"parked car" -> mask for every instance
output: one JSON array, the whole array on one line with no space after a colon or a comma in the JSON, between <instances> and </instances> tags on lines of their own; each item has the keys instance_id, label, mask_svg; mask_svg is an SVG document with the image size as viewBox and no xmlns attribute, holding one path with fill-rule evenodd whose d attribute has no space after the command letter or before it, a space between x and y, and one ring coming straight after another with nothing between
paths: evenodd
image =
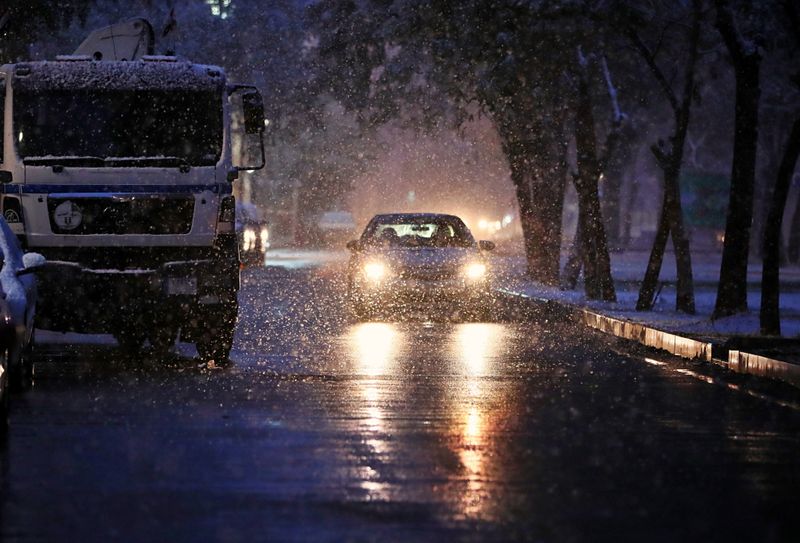
<instances>
[{"instance_id":1,"label":"parked car","mask_svg":"<svg viewBox=\"0 0 800 543\"><path fill-rule=\"evenodd\" d=\"M0 360L0 426L4 426L7 420L8 396L9 388L21 388L29 384L33 371L32 351L34 340L34 323L37 293L35 271L45 266L45 257L36 253L23 253L16 235L10 229L4 218L0 217L0 257L3 261L0 265Z\"/></svg>"},{"instance_id":2,"label":"parked car","mask_svg":"<svg viewBox=\"0 0 800 543\"><path fill-rule=\"evenodd\" d=\"M3 299L0 299L0 436L4 433L7 427L10 385L9 364L9 353L15 342L16 333L10 309L7 302Z\"/></svg>"},{"instance_id":3,"label":"parked car","mask_svg":"<svg viewBox=\"0 0 800 543\"><path fill-rule=\"evenodd\" d=\"M348 269L348 291L354 313L361 318L368 317L382 310L402 311L412 309L447 312L484 317L491 302L489 265L484 253L493 249L494 243L487 241L477 242L461 219L451 215L427 213L377 215L369 222L360 238L346 244L352 253Z\"/></svg>"}]
</instances>

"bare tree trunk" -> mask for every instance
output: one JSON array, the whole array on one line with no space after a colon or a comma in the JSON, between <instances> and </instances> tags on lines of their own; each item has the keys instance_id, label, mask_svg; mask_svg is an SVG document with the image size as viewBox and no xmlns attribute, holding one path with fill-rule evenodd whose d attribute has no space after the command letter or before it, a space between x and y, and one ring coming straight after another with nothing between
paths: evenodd
<instances>
[{"instance_id":1,"label":"bare tree trunk","mask_svg":"<svg viewBox=\"0 0 800 543\"><path fill-rule=\"evenodd\" d=\"M765 335L781 335L779 306L780 286L779 268L780 264L780 248L781 234L784 211L791 181L800 150L800 117L794 123L779 169L764 230L763 245L764 252L763 259L760 322L761 333Z\"/></svg>"},{"instance_id":2,"label":"bare tree trunk","mask_svg":"<svg viewBox=\"0 0 800 543\"><path fill-rule=\"evenodd\" d=\"M554 180L541 174L540 172L552 170L553 163L547 169L542 165L553 157L550 149L543 149L544 143L535 140L530 128L518 122L517 112L495 111L495 122L508 161L518 203L529 277L534 280L549 285L557 286L560 266L561 214L563 206L564 190L564 181ZM557 164L556 171L561 166Z\"/></svg>"},{"instance_id":3,"label":"bare tree trunk","mask_svg":"<svg viewBox=\"0 0 800 543\"><path fill-rule=\"evenodd\" d=\"M633 210L638 194L639 183L635 176L632 176L627 192L625 212L622 223L621 244L621 248L626 251L630 245L633 214Z\"/></svg>"},{"instance_id":4,"label":"bare tree trunk","mask_svg":"<svg viewBox=\"0 0 800 543\"><path fill-rule=\"evenodd\" d=\"M576 114L575 127L578 173L574 179L579 201L579 219L583 234L582 241L584 284L587 298L608 301L617 301L611 273L610 261L597 184L602 168L598 162L594 120L587 78L584 70L578 78L578 102Z\"/></svg>"},{"instance_id":5,"label":"bare tree trunk","mask_svg":"<svg viewBox=\"0 0 800 543\"><path fill-rule=\"evenodd\" d=\"M669 203L666 189L663 197L660 216L656 232L644 277L640 288L639 295L636 306L636 311L646 311L652 309L659 276L663 261L663 257L669 235Z\"/></svg>"},{"instance_id":6,"label":"bare tree trunk","mask_svg":"<svg viewBox=\"0 0 800 543\"><path fill-rule=\"evenodd\" d=\"M676 310L689 314L695 314L696 310L695 306L690 246L688 236L685 230L684 225L679 182L680 168L682 157L684 140L688 126L688 108L687 110L687 118L679 122L680 127L675 137L673 163L665 172L665 190L670 193L670 205L668 209L671 235L676 259L677 282L676 291Z\"/></svg>"},{"instance_id":7,"label":"bare tree trunk","mask_svg":"<svg viewBox=\"0 0 800 543\"><path fill-rule=\"evenodd\" d=\"M719 318L747 311L747 269L753 208L753 196L758 134L758 112L760 92L759 83L759 70L760 60L757 56L741 57L736 64L736 105L734 147L729 204L726 220L726 225L720 276L713 318Z\"/></svg>"},{"instance_id":8,"label":"bare tree trunk","mask_svg":"<svg viewBox=\"0 0 800 543\"><path fill-rule=\"evenodd\" d=\"M582 267L582 243L583 245L581 222L579 217L572 245L562 274L561 287L564 290L571 290L575 289Z\"/></svg>"},{"instance_id":9,"label":"bare tree trunk","mask_svg":"<svg viewBox=\"0 0 800 543\"><path fill-rule=\"evenodd\" d=\"M698 55L701 9L700 0L692 0L692 23L689 34L689 57L684 70L683 88L680 101L669 81L656 62L654 55L634 30L629 31L629 35L662 89L675 114L675 131L670 140L670 148L666 152L658 145L651 148L664 175L664 194L658 228L637 302L637 310L651 310L662 264L667 238L671 234L676 257L677 280L676 310L691 314L695 314L695 308L690 246L684 227L680 188L680 174L686 138L690 121L691 103L694 90L694 74Z\"/></svg>"},{"instance_id":10,"label":"bare tree trunk","mask_svg":"<svg viewBox=\"0 0 800 543\"><path fill-rule=\"evenodd\" d=\"M537 235L539 240L538 244L541 249L534 264L539 271L539 281L550 286L559 286L563 206L567 167L565 158L566 150L561 151L556 144L550 144L554 147L545 155L551 157L552 166L549 170L547 175L542 175L539 170L532 178L532 204L538 219ZM528 156L534 156L537 149L529 149ZM563 134L554 134L557 141L563 139ZM558 127L553 127L552 131L558 131Z\"/></svg>"},{"instance_id":11,"label":"bare tree trunk","mask_svg":"<svg viewBox=\"0 0 800 543\"><path fill-rule=\"evenodd\" d=\"M717 25L733 61L736 82L734 143L730 193L717 297L712 317L717 318L728 316L747 310L747 269L753 210L753 198L758 138L758 114L760 94L759 78L760 58L756 47L751 44L746 44L734 21L727 0L716 0L717 12Z\"/></svg>"},{"instance_id":12,"label":"bare tree trunk","mask_svg":"<svg viewBox=\"0 0 800 543\"><path fill-rule=\"evenodd\" d=\"M622 246L621 217L622 182L623 176L622 169L618 157L614 157L610 162L604 173L603 178L604 188L602 196L602 205L603 215L607 226L606 230L608 238L609 248L612 252L620 250Z\"/></svg>"},{"instance_id":13,"label":"bare tree trunk","mask_svg":"<svg viewBox=\"0 0 800 543\"><path fill-rule=\"evenodd\" d=\"M529 275L533 277L532 263L536 257L537 253L535 231L536 233L536 221L535 212L531 200L531 192L527 177L520 166L513 161L511 167L511 177L515 190L519 210L520 220Z\"/></svg>"},{"instance_id":14,"label":"bare tree trunk","mask_svg":"<svg viewBox=\"0 0 800 543\"><path fill-rule=\"evenodd\" d=\"M800 263L800 193L798 196L789 231L789 236L787 244L787 257L790 263Z\"/></svg>"}]
</instances>

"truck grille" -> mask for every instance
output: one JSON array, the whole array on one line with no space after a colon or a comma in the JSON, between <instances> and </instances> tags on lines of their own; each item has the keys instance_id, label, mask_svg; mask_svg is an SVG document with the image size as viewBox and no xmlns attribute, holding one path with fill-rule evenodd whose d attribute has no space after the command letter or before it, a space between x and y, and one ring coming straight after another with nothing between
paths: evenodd
<instances>
[{"instance_id":1,"label":"truck grille","mask_svg":"<svg viewBox=\"0 0 800 543\"><path fill-rule=\"evenodd\" d=\"M71 197L49 196L48 201L48 210L52 232L57 234L78 235L101 234L121 235L126 234L165 235L188 234L191 230L194 207L194 197L179 195L160 195L156 197L137 195L122 195L105 197Z\"/></svg>"}]
</instances>

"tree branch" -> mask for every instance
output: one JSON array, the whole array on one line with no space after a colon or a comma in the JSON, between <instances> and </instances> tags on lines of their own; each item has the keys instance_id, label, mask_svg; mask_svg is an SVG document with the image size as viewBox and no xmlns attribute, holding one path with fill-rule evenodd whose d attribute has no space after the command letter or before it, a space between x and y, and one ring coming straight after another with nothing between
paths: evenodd
<instances>
[{"instance_id":1,"label":"tree branch","mask_svg":"<svg viewBox=\"0 0 800 543\"><path fill-rule=\"evenodd\" d=\"M644 59L651 72L655 77L668 101L674 112L678 112L679 104L675 92L656 62L653 54L635 30L628 27L627 32L629 38L632 42L636 49Z\"/></svg>"},{"instance_id":2,"label":"tree branch","mask_svg":"<svg viewBox=\"0 0 800 543\"><path fill-rule=\"evenodd\" d=\"M684 86L679 110L676 112L679 124L688 123L689 112L691 105L691 101L694 94L694 74L699 52L698 48L700 32L701 4L701 0L692 0L692 19L689 36L689 56L684 74Z\"/></svg>"},{"instance_id":3,"label":"tree branch","mask_svg":"<svg viewBox=\"0 0 800 543\"><path fill-rule=\"evenodd\" d=\"M734 63L734 67L741 65L748 57L758 54L757 49L746 43L737 28L730 7L728 0L715 0L715 5L717 8L716 26L722 36L725 43Z\"/></svg>"}]
</instances>

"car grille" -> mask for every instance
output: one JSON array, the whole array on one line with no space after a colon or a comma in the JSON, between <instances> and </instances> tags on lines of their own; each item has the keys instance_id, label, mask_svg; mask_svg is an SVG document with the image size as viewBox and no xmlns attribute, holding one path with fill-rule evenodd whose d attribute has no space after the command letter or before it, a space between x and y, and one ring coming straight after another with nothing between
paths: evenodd
<instances>
[{"instance_id":1,"label":"car grille","mask_svg":"<svg viewBox=\"0 0 800 543\"><path fill-rule=\"evenodd\" d=\"M105 197L48 197L48 210L52 232L58 234L78 235L101 234L146 234L151 235L186 234L191 231L194 203L194 196L173 195L154 197L125 195Z\"/></svg>"},{"instance_id":2,"label":"car grille","mask_svg":"<svg viewBox=\"0 0 800 543\"><path fill-rule=\"evenodd\" d=\"M457 271L453 268L431 267L416 267L414 268L407 268L401 272L400 276L405 279L412 279L426 281L431 281L451 279L457 275Z\"/></svg>"}]
</instances>

